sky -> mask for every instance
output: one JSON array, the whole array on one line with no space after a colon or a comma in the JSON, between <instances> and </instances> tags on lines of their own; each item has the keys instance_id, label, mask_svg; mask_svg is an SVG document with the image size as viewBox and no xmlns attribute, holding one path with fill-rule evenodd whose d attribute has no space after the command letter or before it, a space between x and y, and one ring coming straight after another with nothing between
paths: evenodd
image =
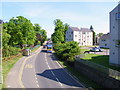
<instances>
[{"instance_id":1,"label":"sky","mask_svg":"<svg viewBox=\"0 0 120 90\"><path fill-rule=\"evenodd\" d=\"M54 20L57 19L62 19L60 20L64 23L68 23L68 24L73 27L84 28L90 28L90 25L92 25L94 29L95 32L98 33L102 32L103 33L108 33L109 31L109 12L113 10L118 4L118 2L93 2L95 1L89 2L85 2L81 1L81 2L76 1L76 2L71 1L63 2L53 2L55 1L47 2L39 2L35 0L34 1L24 2L12 0L11 2L6 1L8 0L3 0L0 4L0 12L0 17L3 21L7 21L11 19L12 17L21 16L22 16L30 20L33 24L38 23L41 27L47 31L47 35L49 38L54 31Z\"/></svg>"}]
</instances>

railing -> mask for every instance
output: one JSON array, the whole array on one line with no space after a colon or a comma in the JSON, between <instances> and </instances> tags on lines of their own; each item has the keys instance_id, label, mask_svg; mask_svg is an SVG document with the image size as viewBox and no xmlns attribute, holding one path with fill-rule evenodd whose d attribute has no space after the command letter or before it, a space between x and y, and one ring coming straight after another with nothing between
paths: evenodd
<instances>
[{"instance_id":1,"label":"railing","mask_svg":"<svg viewBox=\"0 0 120 90\"><path fill-rule=\"evenodd\" d=\"M89 61L81 59L78 57L76 57L76 59L77 61L86 65L97 70L110 76L110 77L115 78L115 79L120 80L120 72L109 68L103 66Z\"/></svg>"}]
</instances>

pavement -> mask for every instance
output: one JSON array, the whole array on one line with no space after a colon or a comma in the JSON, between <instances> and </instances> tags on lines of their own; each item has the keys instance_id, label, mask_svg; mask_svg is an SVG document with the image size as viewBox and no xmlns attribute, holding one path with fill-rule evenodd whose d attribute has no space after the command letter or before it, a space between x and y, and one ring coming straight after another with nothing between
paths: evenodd
<instances>
[{"instance_id":1,"label":"pavement","mask_svg":"<svg viewBox=\"0 0 120 90\"><path fill-rule=\"evenodd\" d=\"M37 50L37 51L31 54L30 56L21 58L14 66L11 71L10 71L6 80L6 84L7 88L85 88L85 86L83 85L74 77L64 68L58 63L55 57L52 53L46 53L46 50L41 47Z\"/></svg>"}]
</instances>

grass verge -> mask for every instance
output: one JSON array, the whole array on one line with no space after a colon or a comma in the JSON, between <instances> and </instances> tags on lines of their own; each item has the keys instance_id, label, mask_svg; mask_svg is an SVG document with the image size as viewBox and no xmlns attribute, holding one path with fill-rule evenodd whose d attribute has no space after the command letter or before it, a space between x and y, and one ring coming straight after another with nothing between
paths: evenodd
<instances>
[{"instance_id":1,"label":"grass verge","mask_svg":"<svg viewBox=\"0 0 120 90\"><path fill-rule=\"evenodd\" d=\"M66 61L59 61L61 60L57 61L62 65L63 65L63 67L67 69L71 74L78 78L80 82L83 82L81 83L87 87L87 88L90 87L88 88L92 87L93 90L95 89L96 90L99 88L103 88L89 79L87 78L83 75L77 71L72 67L65 62Z\"/></svg>"},{"instance_id":2,"label":"grass verge","mask_svg":"<svg viewBox=\"0 0 120 90\"><path fill-rule=\"evenodd\" d=\"M5 81L6 78L9 72L14 65L22 56L21 52L20 54L16 55L14 59L3 60L2 65L3 79L3 83L2 87L5 88L6 88Z\"/></svg>"}]
</instances>

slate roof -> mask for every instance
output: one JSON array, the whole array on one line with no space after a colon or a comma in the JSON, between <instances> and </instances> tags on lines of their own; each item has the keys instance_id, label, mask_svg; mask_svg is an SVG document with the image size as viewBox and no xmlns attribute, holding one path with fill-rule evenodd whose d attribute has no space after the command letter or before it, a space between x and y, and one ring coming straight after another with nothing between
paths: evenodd
<instances>
[{"instance_id":1,"label":"slate roof","mask_svg":"<svg viewBox=\"0 0 120 90\"><path fill-rule=\"evenodd\" d=\"M106 34L104 34L99 38L102 39L110 39L110 33Z\"/></svg>"},{"instance_id":2,"label":"slate roof","mask_svg":"<svg viewBox=\"0 0 120 90\"><path fill-rule=\"evenodd\" d=\"M86 28L81 28L80 31L83 32L92 32L90 29Z\"/></svg>"},{"instance_id":3,"label":"slate roof","mask_svg":"<svg viewBox=\"0 0 120 90\"><path fill-rule=\"evenodd\" d=\"M76 31L87 32L92 32L90 29L86 28L80 28L80 29L77 27L70 27L68 28L74 30L72 31Z\"/></svg>"},{"instance_id":4,"label":"slate roof","mask_svg":"<svg viewBox=\"0 0 120 90\"><path fill-rule=\"evenodd\" d=\"M74 31L79 31L81 30L77 27L68 27Z\"/></svg>"}]
</instances>

